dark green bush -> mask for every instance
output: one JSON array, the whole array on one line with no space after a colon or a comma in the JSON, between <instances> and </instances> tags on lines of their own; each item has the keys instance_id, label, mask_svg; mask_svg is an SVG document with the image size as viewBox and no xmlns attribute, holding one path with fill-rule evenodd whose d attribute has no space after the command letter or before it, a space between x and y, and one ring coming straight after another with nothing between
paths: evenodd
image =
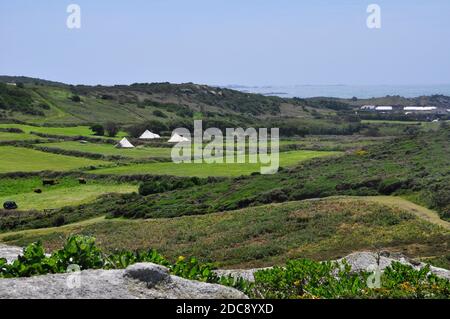
<instances>
[{"instance_id":1,"label":"dark green bush","mask_svg":"<svg viewBox=\"0 0 450 319\"><path fill-rule=\"evenodd\" d=\"M99 124L95 124L90 127L90 128L94 133L95 135L100 136L104 136L104 129L103 125Z\"/></svg>"},{"instance_id":2,"label":"dark green bush","mask_svg":"<svg viewBox=\"0 0 450 319\"><path fill-rule=\"evenodd\" d=\"M139 194L143 196L148 196L146 195L161 193L177 189L181 189L196 186L194 185L199 185L203 182L198 178L196 177L181 179L169 177L165 177L165 178L157 180L152 180L143 182L139 187Z\"/></svg>"},{"instance_id":3,"label":"dark green bush","mask_svg":"<svg viewBox=\"0 0 450 319\"><path fill-rule=\"evenodd\" d=\"M167 115L161 111L159 110L155 110L154 112L153 110L153 115L158 116L156 117L167 118Z\"/></svg>"},{"instance_id":4,"label":"dark green bush","mask_svg":"<svg viewBox=\"0 0 450 319\"><path fill-rule=\"evenodd\" d=\"M81 102L81 100L80 96L76 95L72 95L70 98L70 100L72 100L74 102Z\"/></svg>"},{"instance_id":5,"label":"dark green bush","mask_svg":"<svg viewBox=\"0 0 450 319\"><path fill-rule=\"evenodd\" d=\"M115 137L119 131L120 130L120 126L116 123L112 122L107 122L105 125L105 130L109 138L110 137Z\"/></svg>"}]
</instances>

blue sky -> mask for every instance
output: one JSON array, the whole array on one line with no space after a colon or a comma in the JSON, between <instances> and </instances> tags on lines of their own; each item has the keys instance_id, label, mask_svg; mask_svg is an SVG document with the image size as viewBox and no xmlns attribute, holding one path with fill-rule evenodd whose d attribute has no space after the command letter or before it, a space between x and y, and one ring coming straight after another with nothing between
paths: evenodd
<instances>
[{"instance_id":1,"label":"blue sky","mask_svg":"<svg viewBox=\"0 0 450 319\"><path fill-rule=\"evenodd\" d=\"M12 1L0 0L0 74L31 76L77 84L112 84L140 82L191 82L221 85L231 84L256 85L331 84L419 84L450 84L450 0L370 0L275 0L131 0L127 1L85 0L18 0ZM369 3L378 3L382 10L382 29L368 29L366 8ZM81 30L66 28L66 8L71 2L81 6Z\"/></svg>"}]
</instances>

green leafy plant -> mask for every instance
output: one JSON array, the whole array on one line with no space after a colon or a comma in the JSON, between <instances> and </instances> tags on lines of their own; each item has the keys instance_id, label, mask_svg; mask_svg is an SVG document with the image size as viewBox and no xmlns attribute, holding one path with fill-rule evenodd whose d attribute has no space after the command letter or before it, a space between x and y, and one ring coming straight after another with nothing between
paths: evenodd
<instances>
[{"instance_id":1,"label":"green leafy plant","mask_svg":"<svg viewBox=\"0 0 450 319\"><path fill-rule=\"evenodd\" d=\"M216 265L212 263L203 263L193 257L189 258L181 256L174 262L170 262L155 250L151 249L144 251L117 251L108 255L103 253L95 244L95 238L83 236L70 236L63 247L49 256L45 254L44 248L40 242L30 244L24 250L22 255L10 265L5 259L0 259L0 278L26 277L45 274L66 272L69 265L76 264L82 269L122 269L138 262L150 262L166 266L173 275L189 279L229 286L240 290L253 298L285 299L326 298L450 298L450 281L431 274L429 266L417 270L410 266L395 262L391 266L386 268L380 278L380 288L371 288L366 284L371 273L365 272L353 272L349 264L334 262L318 262L307 259L292 260L287 262L285 266L257 271L254 275L255 281L250 282L242 278L229 276L218 276L214 271Z\"/></svg>"},{"instance_id":2,"label":"green leafy plant","mask_svg":"<svg viewBox=\"0 0 450 319\"><path fill-rule=\"evenodd\" d=\"M425 267L417 270L410 266L395 262L391 266L386 268L380 278L380 288L369 288L367 283L370 273L366 272L352 272L351 267L345 262L341 264L334 262L317 262L305 259L288 261L285 267L275 267L271 269L258 271L254 274L256 283L246 292L251 296L261 298L291 299L304 298L433 298L450 298L450 281L430 274L430 267Z\"/></svg>"}]
</instances>

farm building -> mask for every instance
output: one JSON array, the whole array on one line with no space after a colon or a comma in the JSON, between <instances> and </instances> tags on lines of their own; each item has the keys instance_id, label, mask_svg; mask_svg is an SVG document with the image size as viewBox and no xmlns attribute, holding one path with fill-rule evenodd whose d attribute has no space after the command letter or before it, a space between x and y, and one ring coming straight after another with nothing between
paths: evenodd
<instances>
[{"instance_id":1,"label":"farm building","mask_svg":"<svg viewBox=\"0 0 450 319\"><path fill-rule=\"evenodd\" d=\"M124 137L118 144L116 144L117 149L118 148L134 148L134 145L133 145L129 142L127 138Z\"/></svg>"},{"instance_id":2,"label":"farm building","mask_svg":"<svg viewBox=\"0 0 450 319\"><path fill-rule=\"evenodd\" d=\"M376 111L392 111L393 109L393 107L391 106L377 106L376 109Z\"/></svg>"},{"instance_id":3,"label":"farm building","mask_svg":"<svg viewBox=\"0 0 450 319\"><path fill-rule=\"evenodd\" d=\"M363 105L361 108L361 110L375 110L376 108L376 106L374 105Z\"/></svg>"},{"instance_id":4,"label":"farm building","mask_svg":"<svg viewBox=\"0 0 450 319\"><path fill-rule=\"evenodd\" d=\"M437 107L431 106L423 106L425 107L419 106L406 106L405 108L404 106L404 111L433 111L437 109Z\"/></svg>"},{"instance_id":5,"label":"farm building","mask_svg":"<svg viewBox=\"0 0 450 319\"><path fill-rule=\"evenodd\" d=\"M147 130L138 138L143 139L156 139L160 138L160 135L150 132L152 131Z\"/></svg>"}]
</instances>

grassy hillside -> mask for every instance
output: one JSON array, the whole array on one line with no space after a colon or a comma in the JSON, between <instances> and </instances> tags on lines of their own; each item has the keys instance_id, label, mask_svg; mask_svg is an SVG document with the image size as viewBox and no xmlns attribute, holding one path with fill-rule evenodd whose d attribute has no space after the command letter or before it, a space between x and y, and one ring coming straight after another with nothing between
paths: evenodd
<instances>
[{"instance_id":1,"label":"grassy hillside","mask_svg":"<svg viewBox=\"0 0 450 319\"><path fill-rule=\"evenodd\" d=\"M0 204L10 199L17 202L19 210L0 210L0 241L23 245L39 239L44 240L50 249L57 248L68 235L81 233L97 237L100 246L109 251L116 249L156 248L172 259L180 255L196 256L230 267L249 267L282 264L288 259L306 257L318 260L336 258L356 250L386 250L397 251L449 266L448 252L450 211L450 130L444 121L433 123L403 118L363 118L354 111L361 103L390 104L447 103L446 97L431 97L414 101L397 97L369 100L343 100L327 98L287 99L245 93L203 85L158 83L109 86L75 86L29 78L0 77ZM280 127L282 136L280 147L280 171L273 175L259 175L261 164L176 164L169 161L171 150L166 138L151 143L136 139L146 128L168 137L174 127L192 128L194 119L204 119L204 127ZM121 130L113 139L95 136L90 126L114 121ZM113 146L125 135L138 147L134 149L118 149ZM58 179L58 184L44 187L41 181L46 178ZM79 184L79 177L85 177L88 184Z\"/></svg>"},{"instance_id":2,"label":"grassy hillside","mask_svg":"<svg viewBox=\"0 0 450 319\"><path fill-rule=\"evenodd\" d=\"M190 216L172 219L136 220L113 219L109 220L99 218L58 228L25 231L0 235L0 239L8 244L23 245L42 239L47 249L52 250L59 248L69 234L83 234L95 236L100 247L108 251L119 249L147 249L151 247L156 249L174 260L179 256L196 256L203 260L218 262L223 267L260 267L283 263L290 258L310 258L321 260L336 258L357 250L387 250L405 253L412 257L447 256L450 237L449 231L429 223L403 210L360 199L331 198L317 201L305 201L271 205L200 216Z\"/></svg>"},{"instance_id":3,"label":"grassy hillside","mask_svg":"<svg viewBox=\"0 0 450 319\"><path fill-rule=\"evenodd\" d=\"M144 197L138 195L122 197L116 201L108 200L83 209L100 211L117 216L154 218L201 214L234 209L255 205L337 195L402 195L431 208L438 210L443 218L449 218L450 170L450 129L443 129L439 131L423 134L413 137L401 138L336 158L329 159L325 158L308 161L274 175L243 177L218 183Z\"/></svg>"},{"instance_id":4,"label":"grassy hillside","mask_svg":"<svg viewBox=\"0 0 450 319\"><path fill-rule=\"evenodd\" d=\"M45 127L28 125L20 124L14 124L10 123L6 124L0 124L0 129L16 128L21 130L25 133L30 133L34 132L39 133L52 135L71 136L94 136L93 132L89 126L81 126L59 127ZM120 138L126 136L126 132L120 132L117 134L117 138Z\"/></svg>"},{"instance_id":5,"label":"grassy hillside","mask_svg":"<svg viewBox=\"0 0 450 319\"><path fill-rule=\"evenodd\" d=\"M10 77L0 77L0 117L19 120L37 124L54 123L87 123L111 121L124 124L129 124L151 119L164 122L177 121L200 116L218 120L245 121L261 116L309 115L294 101L254 94L249 94L227 89L187 83L183 84L156 83L148 84L119 85L110 87L98 86L75 86L58 83L30 79ZM13 85L6 83L18 83Z\"/></svg>"},{"instance_id":6,"label":"grassy hillside","mask_svg":"<svg viewBox=\"0 0 450 319\"><path fill-rule=\"evenodd\" d=\"M96 86L70 85L30 78L0 76L0 122L20 122L41 126L76 126L112 122L119 124L123 129L132 130L132 126L151 121L151 124L143 125L153 129L158 133L168 133L175 128L180 127L192 128L193 119L202 119L206 127L280 127L282 136L327 135L350 135L356 133L372 136L387 136L408 134L414 124L403 125L399 123L392 122L382 125L361 120L372 120L431 121L429 115L382 114L358 112L361 104L424 105L436 105L444 109L450 107L450 98L443 96L422 97L415 99L406 99L399 97L376 98L368 100L350 100L330 98L313 98L309 99L273 97L190 83L181 84L159 83L138 83L130 85ZM441 119L448 119L448 115L440 115ZM417 127L421 130L428 130L430 127Z\"/></svg>"}]
</instances>

